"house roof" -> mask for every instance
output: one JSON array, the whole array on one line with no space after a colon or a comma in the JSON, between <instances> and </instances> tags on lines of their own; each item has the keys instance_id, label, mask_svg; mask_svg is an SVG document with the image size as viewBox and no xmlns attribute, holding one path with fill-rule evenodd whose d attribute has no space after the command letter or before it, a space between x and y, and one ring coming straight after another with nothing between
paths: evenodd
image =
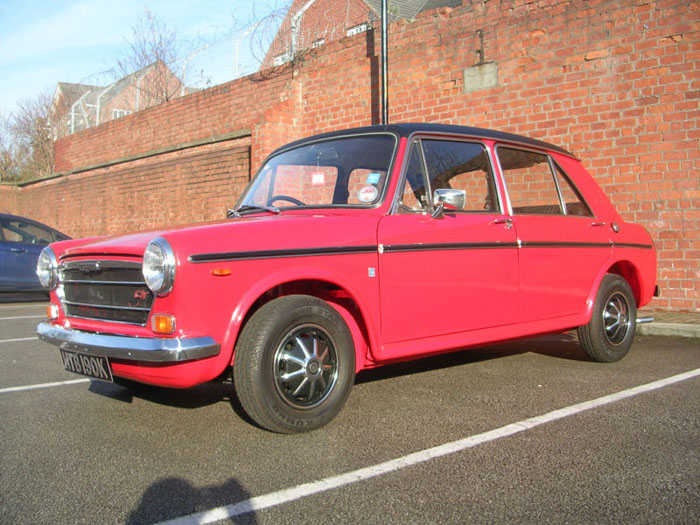
<instances>
[{"instance_id":1,"label":"house roof","mask_svg":"<svg viewBox=\"0 0 700 525\"><path fill-rule=\"evenodd\" d=\"M390 20L404 19L413 19L420 13L424 11L441 7L456 7L462 5L462 0L387 0L387 8ZM379 16L381 13L381 0L364 0L375 13Z\"/></svg>"}]
</instances>

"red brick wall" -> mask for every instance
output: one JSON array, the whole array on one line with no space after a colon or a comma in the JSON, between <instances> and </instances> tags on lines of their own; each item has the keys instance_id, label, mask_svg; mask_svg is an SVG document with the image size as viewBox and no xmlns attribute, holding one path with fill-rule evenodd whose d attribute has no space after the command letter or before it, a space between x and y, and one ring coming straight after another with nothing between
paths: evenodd
<instances>
[{"instance_id":1,"label":"red brick wall","mask_svg":"<svg viewBox=\"0 0 700 525\"><path fill-rule=\"evenodd\" d=\"M661 309L700 310L700 89L700 3L677 0L588 0L494 0L487 2L465 2L463 7L427 12L414 21L401 21L390 26L389 67L390 120L438 122L491 127L539 138L569 148L580 157L626 219L644 224L651 233L659 252L659 282L664 294L652 304ZM377 122L379 113L379 36L366 33L316 48L295 64L193 94L61 140L56 143L56 170L62 172L244 129L251 131L251 166L254 171L268 152L289 140L313 133ZM71 233L101 233L102 228L117 231L125 211L141 212L105 198L99 210L104 222L95 222L85 193L94 176L104 177L103 193L122 194L123 180L97 169L18 190L17 211L34 210L38 201L54 215L54 225ZM483 30L483 59L498 66L498 86L480 91L465 93L464 72L479 61L480 38L476 30ZM161 206L161 216L125 223L125 229L179 220L190 212ZM150 169L144 168L143 179L131 182L131 192L150 192ZM70 188L59 195L45 188L62 183ZM85 210L85 226L75 214L75 209ZM216 214L201 208L199 215Z\"/></svg>"},{"instance_id":2,"label":"red brick wall","mask_svg":"<svg viewBox=\"0 0 700 525\"><path fill-rule=\"evenodd\" d=\"M16 196L19 213L55 227L73 237L115 234L225 218L226 208L232 206L249 180L250 169L249 156L249 138L234 140L172 153L45 181L20 190Z\"/></svg>"}]
</instances>

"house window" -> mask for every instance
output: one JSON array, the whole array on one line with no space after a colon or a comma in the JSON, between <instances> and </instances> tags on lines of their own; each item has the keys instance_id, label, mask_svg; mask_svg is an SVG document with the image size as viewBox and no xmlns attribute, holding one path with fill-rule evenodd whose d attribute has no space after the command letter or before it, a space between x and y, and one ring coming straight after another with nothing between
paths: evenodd
<instances>
[{"instance_id":1,"label":"house window","mask_svg":"<svg viewBox=\"0 0 700 525\"><path fill-rule=\"evenodd\" d=\"M274 58L273 63L274 66L280 66L290 61L291 60L288 53L284 53L286 54L279 55Z\"/></svg>"},{"instance_id":2,"label":"house window","mask_svg":"<svg viewBox=\"0 0 700 525\"><path fill-rule=\"evenodd\" d=\"M130 110L118 109L113 109L112 112L112 119L117 119L128 115L132 113L131 112Z\"/></svg>"},{"instance_id":3,"label":"house window","mask_svg":"<svg viewBox=\"0 0 700 525\"><path fill-rule=\"evenodd\" d=\"M312 47L313 48L317 48L323 46L325 43L325 39L321 38L323 39L319 39L313 42Z\"/></svg>"},{"instance_id":4,"label":"house window","mask_svg":"<svg viewBox=\"0 0 700 525\"><path fill-rule=\"evenodd\" d=\"M363 23L361 24L348 29L346 32L346 36L348 37L365 32L369 30L369 24L367 23Z\"/></svg>"}]
</instances>

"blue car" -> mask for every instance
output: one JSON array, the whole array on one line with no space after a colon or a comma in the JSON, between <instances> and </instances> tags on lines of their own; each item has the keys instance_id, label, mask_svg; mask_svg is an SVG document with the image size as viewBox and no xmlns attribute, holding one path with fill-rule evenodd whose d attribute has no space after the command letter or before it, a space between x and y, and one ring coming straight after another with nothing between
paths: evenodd
<instances>
[{"instance_id":1,"label":"blue car","mask_svg":"<svg viewBox=\"0 0 700 525\"><path fill-rule=\"evenodd\" d=\"M37 260L42 249L47 245L55 241L69 239L65 234L38 222L29 219L8 214L0 214L0 292L39 291L43 289L36 274Z\"/></svg>"}]
</instances>

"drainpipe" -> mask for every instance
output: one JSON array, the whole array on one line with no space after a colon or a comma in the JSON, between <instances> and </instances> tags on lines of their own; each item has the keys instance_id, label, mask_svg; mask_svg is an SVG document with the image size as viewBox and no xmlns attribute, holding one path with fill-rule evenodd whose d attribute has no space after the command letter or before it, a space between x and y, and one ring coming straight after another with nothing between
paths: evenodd
<instances>
[{"instance_id":1,"label":"drainpipe","mask_svg":"<svg viewBox=\"0 0 700 525\"><path fill-rule=\"evenodd\" d=\"M381 0L381 79L382 101L382 117L381 121L382 125L388 124L388 64L387 41L387 0Z\"/></svg>"},{"instance_id":2,"label":"drainpipe","mask_svg":"<svg viewBox=\"0 0 700 525\"><path fill-rule=\"evenodd\" d=\"M291 18L291 41L290 56L290 60L293 60L297 50L297 32L298 34L300 20L304 13L314 4L316 0L310 0Z\"/></svg>"}]
</instances>

